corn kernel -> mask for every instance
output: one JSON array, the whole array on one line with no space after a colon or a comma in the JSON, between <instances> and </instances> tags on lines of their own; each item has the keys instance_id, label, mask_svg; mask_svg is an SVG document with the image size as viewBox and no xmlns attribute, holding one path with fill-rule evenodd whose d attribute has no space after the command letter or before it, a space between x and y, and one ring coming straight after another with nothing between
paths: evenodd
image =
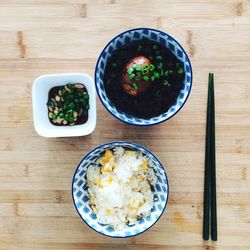
<instances>
[{"instance_id":1,"label":"corn kernel","mask_svg":"<svg viewBox=\"0 0 250 250\"><path fill-rule=\"evenodd\" d=\"M138 219L138 215L136 214L135 214L131 216L131 218L136 219Z\"/></svg>"},{"instance_id":2,"label":"corn kernel","mask_svg":"<svg viewBox=\"0 0 250 250\"><path fill-rule=\"evenodd\" d=\"M105 212L106 215L111 215L112 213L110 209L106 209Z\"/></svg>"},{"instance_id":3,"label":"corn kernel","mask_svg":"<svg viewBox=\"0 0 250 250\"><path fill-rule=\"evenodd\" d=\"M140 175L139 178L138 184L140 185L144 180L144 177Z\"/></svg>"},{"instance_id":4,"label":"corn kernel","mask_svg":"<svg viewBox=\"0 0 250 250\"><path fill-rule=\"evenodd\" d=\"M100 162L103 166L104 165L109 162L112 157L113 159L113 154L111 150L106 150L104 155L101 159Z\"/></svg>"},{"instance_id":5,"label":"corn kernel","mask_svg":"<svg viewBox=\"0 0 250 250\"><path fill-rule=\"evenodd\" d=\"M102 173L105 173L113 171L113 170L116 166L116 163L112 161L108 163L101 168Z\"/></svg>"},{"instance_id":6,"label":"corn kernel","mask_svg":"<svg viewBox=\"0 0 250 250\"><path fill-rule=\"evenodd\" d=\"M102 184L101 180L97 178L95 180L95 185L96 183L99 187L103 187Z\"/></svg>"},{"instance_id":7,"label":"corn kernel","mask_svg":"<svg viewBox=\"0 0 250 250\"><path fill-rule=\"evenodd\" d=\"M125 151L124 155L127 156L134 156L135 155L135 151L132 151L129 150Z\"/></svg>"},{"instance_id":8,"label":"corn kernel","mask_svg":"<svg viewBox=\"0 0 250 250\"><path fill-rule=\"evenodd\" d=\"M107 178L107 183L110 184L112 183L113 179L111 176Z\"/></svg>"},{"instance_id":9,"label":"corn kernel","mask_svg":"<svg viewBox=\"0 0 250 250\"><path fill-rule=\"evenodd\" d=\"M139 177L139 181L143 181L144 179L144 177L140 175Z\"/></svg>"},{"instance_id":10,"label":"corn kernel","mask_svg":"<svg viewBox=\"0 0 250 250\"><path fill-rule=\"evenodd\" d=\"M147 160L144 160L140 166L143 170L147 170L148 168Z\"/></svg>"}]
</instances>

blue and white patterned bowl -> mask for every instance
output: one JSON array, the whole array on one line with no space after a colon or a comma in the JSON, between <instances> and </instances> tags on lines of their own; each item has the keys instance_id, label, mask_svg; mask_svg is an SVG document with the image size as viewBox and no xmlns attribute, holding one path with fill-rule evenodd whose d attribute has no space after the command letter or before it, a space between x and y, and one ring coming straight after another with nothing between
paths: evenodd
<instances>
[{"instance_id":1,"label":"blue and white patterned bowl","mask_svg":"<svg viewBox=\"0 0 250 250\"><path fill-rule=\"evenodd\" d=\"M147 230L155 224L159 219L163 213L166 207L168 199L169 193L169 189L167 176L163 167L159 160L149 151L145 148L139 145L129 142L119 141L103 144L95 148L91 151L82 159L77 168L74 174L72 184L72 195L74 204L77 211L79 215L85 223L89 226L94 230L104 235L112 237L121 238L134 236L142 233ZM89 165L94 163L103 154L106 149L112 149L118 146L120 146L140 151L145 155L149 157L155 165L157 180L156 184L152 188L154 195L154 206L150 215L147 217L138 221L138 223L134 225L129 227L125 230L121 231L115 231L112 227L98 223L96 217L91 208L88 196L86 180L86 173Z\"/></svg>"},{"instance_id":2,"label":"blue and white patterned bowl","mask_svg":"<svg viewBox=\"0 0 250 250\"><path fill-rule=\"evenodd\" d=\"M161 31L149 28L136 28L124 32L120 34L111 40L106 46L101 53L97 62L95 70L95 82L98 95L105 108L114 116L120 120L124 122L129 124L143 126L147 126L151 125L158 124L167 120L174 116L183 106L188 98L191 90L192 82L192 69L190 61L187 54L181 45L171 36ZM182 88L178 97L175 103L170 107L168 111L156 117L148 119L143 119L132 116L125 113L120 110L118 110L108 98L105 91L103 79L106 65L108 58L112 55L113 51L125 44L129 44L133 41L143 39L141 38L146 38L164 45L169 48L178 59L180 63L184 66L185 73L185 77Z\"/></svg>"}]
</instances>

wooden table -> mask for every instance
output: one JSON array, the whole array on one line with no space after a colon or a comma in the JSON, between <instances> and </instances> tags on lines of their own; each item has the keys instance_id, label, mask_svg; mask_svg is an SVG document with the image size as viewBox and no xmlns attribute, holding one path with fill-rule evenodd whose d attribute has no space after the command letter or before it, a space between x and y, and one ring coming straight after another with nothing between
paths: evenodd
<instances>
[{"instance_id":1,"label":"wooden table","mask_svg":"<svg viewBox=\"0 0 250 250\"><path fill-rule=\"evenodd\" d=\"M191 0L146 1L102 0L95 1L87 0L7 0L0 3L0 153L0 249L130 249L250 249L250 75L250 2L246 0ZM87 137L47 139L40 137L34 132L32 117L31 89L34 78L42 74L66 72L84 72L93 76L96 60L102 48L115 35L129 28L147 26L160 29L174 36L184 47L188 53L192 62L194 77L192 93L183 110L168 122L154 127L140 128L126 125L110 116L98 100L97 105L98 118L95 132ZM169 177L170 185L170 198L168 207L160 221L149 231L137 237L126 239L114 239L99 235L87 227L78 216L72 203L71 192L71 184L72 176L78 162L91 148L107 141L120 139L133 141L144 145L157 155L164 165ZM218 242L202 241L202 234L205 118L207 87L207 79L209 70L215 73L216 89L216 106L218 209Z\"/></svg>"}]
</instances>

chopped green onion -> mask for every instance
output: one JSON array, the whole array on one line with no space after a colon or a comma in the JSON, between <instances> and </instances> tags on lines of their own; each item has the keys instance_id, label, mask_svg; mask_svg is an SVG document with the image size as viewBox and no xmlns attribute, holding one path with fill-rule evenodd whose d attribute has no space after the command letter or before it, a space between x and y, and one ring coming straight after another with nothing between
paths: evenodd
<instances>
[{"instance_id":1,"label":"chopped green onion","mask_svg":"<svg viewBox=\"0 0 250 250\"><path fill-rule=\"evenodd\" d=\"M68 108L73 109L74 109L75 105L73 102L69 104L68 107Z\"/></svg>"},{"instance_id":2,"label":"chopped green onion","mask_svg":"<svg viewBox=\"0 0 250 250\"><path fill-rule=\"evenodd\" d=\"M135 80L139 81L141 79L141 75L139 73L135 78Z\"/></svg>"},{"instance_id":3,"label":"chopped green onion","mask_svg":"<svg viewBox=\"0 0 250 250\"><path fill-rule=\"evenodd\" d=\"M67 98L64 103L67 107L70 103L70 102Z\"/></svg>"},{"instance_id":4,"label":"chopped green onion","mask_svg":"<svg viewBox=\"0 0 250 250\"><path fill-rule=\"evenodd\" d=\"M74 123L74 118L73 117L69 117L68 120L68 122L72 123L73 121Z\"/></svg>"},{"instance_id":5,"label":"chopped green onion","mask_svg":"<svg viewBox=\"0 0 250 250\"><path fill-rule=\"evenodd\" d=\"M169 70L169 73L172 74L173 72L173 70Z\"/></svg>"},{"instance_id":6,"label":"chopped green onion","mask_svg":"<svg viewBox=\"0 0 250 250\"><path fill-rule=\"evenodd\" d=\"M158 60L162 60L162 56L159 55L155 58Z\"/></svg>"},{"instance_id":7,"label":"chopped green onion","mask_svg":"<svg viewBox=\"0 0 250 250\"><path fill-rule=\"evenodd\" d=\"M72 89L73 88L73 84L70 83L66 84L66 86L67 88Z\"/></svg>"},{"instance_id":8,"label":"chopped green onion","mask_svg":"<svg viewBox=\"0 0 250 250\"><path fill-rule=\"evenodd\" d=\"M83 97L85 100L89 99L89 97L88 93L83 93Z\"/></svg>"},{"instance_id":9,"label":"chopped green onion","mask_svg":"<svg viewBox=\"0 0 250 250\"><path fill-rule=\"evenodd\" d=\"M52 118L54 121L57 117L57 116L54 112L54 114L52 114Z\"/></svg>"},{"instance_id":10,"label":"chopped green onion","mask_svg":"<svg viewBox=\"0 0 250 250\"><path fill-rule=\"evenodd\" d=\"M150 78L146 75L144 75L143 78L143 80L148 81L149 79Z\"/></svg>"},{"instance_id":11,"label":"chopped green onion","mask_svg":"<svg viewBox=\"0 0 250 250\"><path fill-rule=\"evenodd\" d=\"M64 117L64 114L63 113L59 113L59 117L62 118Z\"/></svg>"},{"instance_id":12,"label":"chopped green onion","mask_svg":"<svg viewBox=\"0 0 250 250\"><path fill-rule=\"evenodd\" d=\"M163 69L161 69L161 71L160 75L163 76L164 74Z\"/></svg>"},{"instance_id":13,"label":"chopped green onion","mask_svg":"<svg viewBox=\"0 0 250 250\"><path fill-rule=\"evenodd\" d=\"M143 69L142 73L144 74L142 75L145 75L150 71L147 69Z\"/></svg>"},{"instance_id":14,"label":"chopped green onion","mask_svg":"<svg viewBox=\"0 0 250 250\"><path fill-rule=\"evenodd\" d=\"M88 103L85 107L85 108L87 111L90 107Z\"/></svg>"},{"instance_id":15,"label":"chopped green onion","mask_svg":"<svg viewBox=\"0 0 250 250\"><path fill-rule=\"evenodd\" d=\"M134 69L132 67L127 70L128 74L131 74L132 73Z\"/></svg>"},{"instance_id":16,"label":"chopped green onion","mask_svg":"<svg viewBox=\"0 0 250 250\"><path fill-rule=\"evenodd\" d=\"M158 72L154 72L154 75L157 80L159 77L159 73Z\"/></svg>"},{"instance_id":17,"label":"chopped green onion","mask_svg":"<svg viewBox=\"0 0 250 250\"><path fill-rule=\"evenodd\" d=\"M155 67L153 66L155 65L151 64L149 66L149 70L152 71L153 71Z\"/></svg>"},{"instance_id":18,"label":"chopped green onion","mask_svg":"<svg viewBox=\"0 0 250 250\"><path fill-rule=\"evenodd\" d=\"M162 69L163 65L163 63L161 61L157 66L158 69Z\"/></svg>"},{"instance_id":19,"label":"chopped green onion","mask_svg":"<svg viewBox=\"0 0 250 250\"><path fill-rule=\"evenodd\" d=\"M53 110L55 108L55 104L52 100L48 100L47 105L48 106L52 108Z\"/></svg>"},{"instance_id":20,"label":"chopped green onion","mask_svg":"<svg viewBox=\"0 0 250 250\"><path fill-rule=\"evenodd\" d=\"M154 81L155 80L155 76L153 76L155 75L151 76L151 81Z\"/></svg>"},{"instance_id":21,"label":"chopped green onion","mask_svg":"<svg viewBox=\"0 0 250 250\"><path fill-rule=\"evenodd\" d=\"M115 67L117 66L117 63L112 63L112 66Z\"/></svg>"},{"instance_id":22,"label":"chopped green onion","mask_svg":"<svg viewBox=\"0 0 250 250\"><path fill-rule=\"evenodd\" d=\"M52 105L53 102L49 99L47 103L48 106Z\"/></svg>"},{"instance_id":23,"label":"chopped green onion","mask_svg":"<svg viewBox=\"0 0 250 250\"><path fill-rule=\"evenodd\" d=\"M136 76L134 75L136 74L132 73L130 75L129 73L129 78L132 79Z\"/></svg>"},{"instance_id":24,"label":"chopped green onion","mask_svg":"<svg viewBox=\"0 0 250 250\"><path fill-rule=\"evenodd\" d=\"M179 73L177 74L183 74L184 72L185 71L181 68L179 68L177 72Z\"/></svg>"},{"instance_id":25,"label":"chopped green onion","mask_svg":"<svg viewBox=\"0 0 250 250\"><path fill-rule=\"evenodd\" d=\"M67 99L68 102L72 102L74 98L74 96L72 95L68 95L66 99Z\"/></svg>"},{"instance_id":26,"label":"chopped green onion","mask_svg":"<svg viewBox=\"0 0 250 250\"><path fill-rule=\"evenodd\" d=\"M169 82L166 80L164 80L163 83L164 86L167 86Z\"/></svg>"},{"instance_id":27,"label":"chopped green onion","mask_svg":"<svg viewBox=\"0 0 250 250\"><path fill-rule=\"evenodd\" d=\"M138 71L142 71L142 66L140 65L136 65L136 70Z\"/></svg>"},{"instance_id":28,"label":"chopped green onion","mask_svg":"<svg viewBox=\"0 0 250 250\"><path fill-rule=\"evenodd\" d=\"M137 51L140 51L143 47L144 46L140 45L137 47Z\"/></svg>"},{"instance_id":29,"label":"chopped green onion","mask_svg":"<svg viewBox=\"0 0 250 250\"><path fill-rule=\"evenodd\" d=\"M164 72L165 77L166 76L169 76L170 70L169 72L168 70Z\"/></svg>"},{"instance_id":30,"label":"chopped green onion","mask_svg":"<svg viewBox=\"0 0 250 250\"><path fill-rule=\"evenodd\" d=\"M155 94L156 94L156 95L158 98L161 94L160 90L157 90Z\"/></svg>"},{"instance_id":31,"label":"chopped green onion","mask_svg":"<svg viewBox=\"0 0 250 250\"><path fill-rule=\"evenodd\" d=\"M143 71L145 69L149 69L149 67L150 66L146 65L143 67Z\"/></svg>"},{"instance_id":32,"label":"chopped green onion","mask_svg":"<svg viewBox=\"0 0 250 250\"><path fill-rule=\"evenodd\" d=\"M132 87L136 90L138 90L138 85L136 83L132 83Z\"/></svg>"}]
</instances>

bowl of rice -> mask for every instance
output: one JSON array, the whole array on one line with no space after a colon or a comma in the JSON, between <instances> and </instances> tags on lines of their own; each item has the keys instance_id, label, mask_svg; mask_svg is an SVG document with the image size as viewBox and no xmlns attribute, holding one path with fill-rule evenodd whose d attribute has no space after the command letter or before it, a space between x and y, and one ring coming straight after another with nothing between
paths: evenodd
<instances>
[{"instance_id":1,"label":"bowl of rice","mask_svg":"<svg viewBox=\"0 0 250 250\"><path fill-rule=\"evenodd\" d=\"M155 224L159 220L165 209L168 201L169 191L168 179L165 171L159 160L148 150L140 145L134 143L121 141L103 144L95 148L86 155L81 161L77 167L74 174L72 184L72 196L75 207L79 215L87 225L97 232L110 237L123 238L134 236L143 233Z\"/></svg>"}]
</instances>

